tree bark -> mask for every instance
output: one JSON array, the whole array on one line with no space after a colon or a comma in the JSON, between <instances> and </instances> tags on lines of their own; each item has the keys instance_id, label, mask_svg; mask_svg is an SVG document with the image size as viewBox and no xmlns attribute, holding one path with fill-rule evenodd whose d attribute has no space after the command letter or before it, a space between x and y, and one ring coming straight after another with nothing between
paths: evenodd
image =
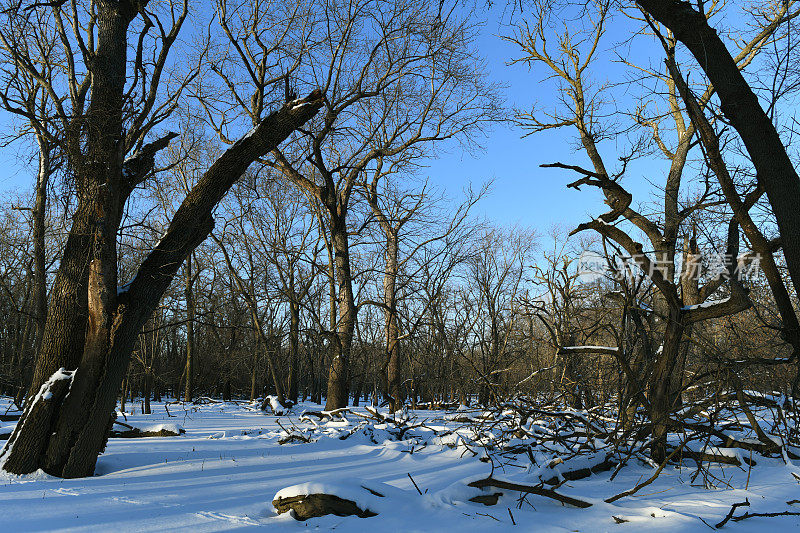
<instances>
[{"instance_id":1,"label":"tree bark","mask_svg":"<svg viewBox=\"0 0 800 533\"><path fill-rule=\"evenodd\" d=\"M52 165L49 146L41 136L37 134L37 140L39 147L39 167L37 179L33 212L33 229L32 233L34 248L34 311L37 327L34 346L34 354L38 353L42 342L47 314L47 283L45 239L47 206L47 191Z\"/></svg>"},{"instance_id":2,"label":"tree bark","mask_svg":"<svg viewBox=\"0 0 800 533\"><path fill-rule=\"evenodd\" d=\"M331 239L335 254L336 277L338 284L338 297L337 301L339 316L334 354L329 373L327 389L326 410L331 410L346 407L349 400L349 363L352 340L354 334L356 313L352 283L349 255L349 242L346 225L346 210L340 214L338 202L325 202L330 218Z\"/></svg>"},{"instance_id":3,"label":"tree bark","mask_svg":"<svg viewBox=\"0 0 800 533\"><path fill-rule=\"evenodd\" d=\"M650 419L652 424L652 432L653 442L651 446L651 455L653 460L658 463L663 462L667 455L667 435L669 427L669 417L676 405L677 396L680 392L680 388L676 380L682 379L682 366L680 362L680 348L685 326L679 309L671 309L668 317L661 351L657 354L649 386Z\"/></svg>"},{"instance_id":4,"label":"tree bark","mask_svg":"<svg viewBox=\"0 0 800 533\"><path fill-rule=\"evenodd\" d=\"M394 412L401 408L405 399L401 388L402 381L400 363L399 338L399 331L397 319L396 284L398 269L398 238L390 229L387 233L386 267L384 278L385 325L387 366L387 386L391 411Z\"/></svg>"},{"instance_id":5,"label":"tree bark","mask_svg":"<svg viewBox=\"0 0 800 533\"><path fill-rule=\"evenodd\" d=\"M193 398L194 352L194 331L195 309L195 303L193 287L192 257L190 253L186 260L185 273L185 287L184 294L187 308L186 339L186 346L185 369L184 368L185 379L184 402L191 402Z\"/></svg>"}]
</instances>

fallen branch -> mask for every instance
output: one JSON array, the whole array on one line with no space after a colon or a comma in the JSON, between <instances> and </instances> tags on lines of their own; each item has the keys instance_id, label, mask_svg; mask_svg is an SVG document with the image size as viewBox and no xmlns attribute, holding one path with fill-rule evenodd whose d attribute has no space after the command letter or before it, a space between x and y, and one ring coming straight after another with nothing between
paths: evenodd
<instances>
[{"instance_id":1,"label":"fallen branch","mask_svg":"<svg viewBox=\"0 0 800 533\"><path fill-rule=\"evenodd\" d=\"M495 479L490 477L469 483L468 486L479 488L492 487L529 493L545 497L579 508L587 508L593 505L591 503L575 498L561 494L553 490L537 486L524 485Z\"/></svg>"},{"instance_id":2,"label":"fallen branch","mask_svg":"<svg viewBox=\"0 0 800 533\"><path fill-rule=\"evenodd\" d=\"M158 429L144 430L119 421L114 421L114 424L126 428L126 430L122 431L112 429L109 436L111 438L131 438L154 437L167 437L180 436L186 432L183 428L178 427L176 431L162 427Z\"/></svg>"},{"instance_id":3,"label":"fallen branch","mask_svg":"<svg viewBox=\"0 0 800 533\"><path fill-rule=\"evenodd\" d=\"M544 481L545 484L552 485L558 485L562 480L573 481L583 479L597 473L608 471L615 467L619 463L609 453L603 461L592 466L563 472Z\"/></svg>"},{"instance_id":4,"label":"fallen branch","mask_svg":"<svg viewBox=\"0 0 800 533\"><path fill-rule=\"evenodd\" d=\"M672 459L675 455L683 449L687 442L683 442L679 447L672 451L669 455L658 467L655 473L650 478L630 489L604 500L607 503L612 503L624 497L634 494L644 487L653 482L660 474L663 469Z\"/></svg>"},{"instance_id":5,"label":"fallen branch","mask_svg":"<svg viewBox=\"0 0 800 533\"><path fill-rule=\"evenodd\" d=\"M743 502L734 503L728 513L723 520L716 524L714 527L718 529L721 528L732 518L735 511L738 507L746 506L744 507L751 506L747 499Z\"/></svg>"}]
</instances>

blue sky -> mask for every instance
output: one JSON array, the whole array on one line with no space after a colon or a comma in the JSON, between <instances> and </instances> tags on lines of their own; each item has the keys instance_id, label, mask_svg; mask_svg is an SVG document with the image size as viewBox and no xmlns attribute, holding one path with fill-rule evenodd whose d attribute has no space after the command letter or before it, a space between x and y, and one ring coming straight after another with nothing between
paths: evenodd
<instances>
[{"instance_id":1,"label":"blue sky","mask_svg":"<svg viewBox=\"0 0 800 533\"><path fill-rule=\"evenodd\" d=\"M540 164L558 161L590 168L590 163L582 151L576 149L576 131L572 128L553 130L522 137L526 133L515 125L496 125L483 143L484 149L472 155L455 148L431 162L427 172L432 182L444 187L451 196L456 196L467 183L479 184L493 179L492 193L475 209L500 224L515 224L531 227L545 234L554 224L570 229L608 210L600 191L587 186L578 191L565 187L578 176L570 171L548 168L540 168ZM527 110L536 102L538 108L548 109L555 105L557 97L555 81L545 79L548 74L541 65L532 69L521 63L509 65L510 60L521 56L518 46L502 39L510 30L501 26L501 19L509 17L500 6L492 8L486 25L478 40L477 48L487 61L490 77L506 86L505 92L509 106ZM634 194L634 203L649 201L652 188L642 173L652 166L640 162L630 165L623 184ZM610 48L620 39L619 22L614 22L603 41L604 56L600 75L611 76L624 75L622 67L608 62ZM600 147L608 166L617 162L617 156L614 145L606 144ZM626 98L623 87L618 92L622 100ZM650 177L660 182L661 173ZM641 61L649 61L642 53Z\"/></svg>"}]
</instances>

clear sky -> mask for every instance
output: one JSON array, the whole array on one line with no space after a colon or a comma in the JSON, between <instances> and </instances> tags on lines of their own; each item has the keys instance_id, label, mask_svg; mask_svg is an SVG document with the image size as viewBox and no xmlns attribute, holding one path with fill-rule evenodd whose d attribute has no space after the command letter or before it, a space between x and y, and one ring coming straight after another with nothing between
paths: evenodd
<instances>
[{"instance_id":1,"label":"clear sky","mask_svg":"<svg viewBox=\"0 0 800 533\"><path fill-rule=\"evenodd\" d=\"M574 128L551 130L523 137L526 132L515 125L496 125L484 142L484 149L475 154L453 149L432 162L428 170L431 181L444 187L453 196L468 182L477 184L493 179L492 193L478 207L489 219L504 224L518 224L546 232L555 224L571 229L578 224L607 211L601 192L588 186L579 191L567 188L566 184L578 178L572 171L539 167L542 163L562 162L591 168L588 159L576 145L576 132ZM535 102L539 108L550 109L557 101L556 82L545 79L549 73L540 65L532 69L521 63L510 65L510 61L521 56L518 46L500 38L511 30L502 24L510 15L500 6L494 6L489 12L488 20L479 39L477 48L486 59L492 79L506 85L505 93L509 107L529 110ZM640 174L638 178L625 179L625 186L634 193L635 202L649 200L650 185L641 175L641 165L632 165L630 175ZM612 45L620 39L612 33L620 26L612 26L602 46L607 60ZM607 164L616 163L617 159L613 146L605 146ZM602 71L600 75L612 75L623 72L620 66L618 72ZM602 69L609 69L608 61L603 62Z\"/></svg>"},{"instance_id":2,"label":"clear sky","mask_svg":"<svg viewBox=\"0 0 800 533\"><path fill-rule=\"evenodd\" d=\"M539 168L539 164L558 161L587 165L587 160L582 152L576 152L574 130L553 130L523 138L523 131L513 125L496 125L482 141L483 148L474 153L467 153L454 144L436 160L431 161L425 172L432 183L441 186L450 197L458 198L463 188L470 183L478 186L489 179L494 181L491 193L475 210L500 224L519 224L545 232L555 224L570 228L607 210L602 201L601 192L588 187L579 192L565 187L576 177L569 171ZM506 86L505 93L509 107L528 109L535 101L548 108L557 98L553 82L542 82L546 74L541 68L532 72L523 64L509 66L508 61L520 55L516 46L501 39L501 20L507 17L501 5L487 8L487 21L476 44L478 52L486 59L490 77ZM0 191L30 190L35 174L35 166L25 165L21 158L26 152L20 145L0 149ZM626 179L625 185L635 193L636 200L647 200L646 180ZM0 114L0 128L8 132L9 117ZM608 152L608 162L616 161L615 154ZM609 37L605 46L610 46L615 39Z\"/></svg>"}]
</instances>

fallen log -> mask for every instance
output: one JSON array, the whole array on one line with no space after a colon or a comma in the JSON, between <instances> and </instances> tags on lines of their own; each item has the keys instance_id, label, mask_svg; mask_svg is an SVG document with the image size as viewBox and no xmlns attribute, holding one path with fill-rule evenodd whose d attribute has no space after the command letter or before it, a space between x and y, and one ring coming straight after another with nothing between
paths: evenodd
<instances>
[{"instance_id":1,"label":"fallen log","mask_svg":"<svg viewBox=\"0 0 800 533\"><path fill-rule=\"evenodd\" d=\"M593 506L589 502L561 494L553 490L538 486L524 485L516 483L499 480L490 477L471 482L467 486L479 488L491 487L529 493L545 497L579 508L587 508Z\"/></svg>"},{"instance_id":2,"label":"fallen log","mask_svg":"<svg viewBox=\"0 0 800 533\"><path fill-rule=\"evenodd\" d=\"M691 459L699 463L708 462L737 466L741 466L743 462L749 466L756 466L756 460L743 456L741 462L737 456L733 456L688 450L684 450L677 459L677 461L681 461L684 459Z\"/></svg>"},{"instance_id":3,"label":"fallen log","mask_svg":"<svg viewBox=\"0 0 800 533\"><path fill-rule=\"evenodd\" d=\"M308 416L315 416L320 422L327 418L330 420L335 419L339 419L343 418L343 414L350 413L350 409L345 407L329 411L305 411L301 413L300 418L301 419Z\"/></svg>"},{"instance_id":4,"label":"fallen log","mask_svg":"<svg viewBox=\"0 0 800 533\"><path fill-rule=\"evenodd\" d=\"M109 436L111 438L131 438L154 437L168 437L179 436L185 433L185 429L175 426L175 430L164 425L158 426L151 429L145 429L139 428L115 420L114 424L127 428L123 430L118 430L112 429Z\"/></svg>"},{"instance_id":5,"label":"fallen log","mask_svg":"<svg viewBox=\"0 0 800 533\"><path fill-rule=\"evenodd\" d=\"M544 481L545 484L552 485L558 485L563 480L574 481L586 478L594 474L609 471L618 465L618 461L610 454L607 454L604 460L592 466L580 468L563 472ZM551 468L557 465L552 465Z\"/></svg>"},{"instance_id":6,"label":"fallen log","mask_svg":"<svg viewBox=\"0 0 800 533\"><path fill-rule=\"evenodd\" d=\"M718 447L725 448L739 448L748 451L752 451L768 457L773 454L780 456L784 450L789 458L795 460L800 459L800 455L787 448L781 446L776 442L748 442L740 440L713 427L701 424L691 423L693 424L684 424L683 428L692 430L698 433L710 435L719 438L721 442L714 444Z\"/></svg>"}]
</instances>

